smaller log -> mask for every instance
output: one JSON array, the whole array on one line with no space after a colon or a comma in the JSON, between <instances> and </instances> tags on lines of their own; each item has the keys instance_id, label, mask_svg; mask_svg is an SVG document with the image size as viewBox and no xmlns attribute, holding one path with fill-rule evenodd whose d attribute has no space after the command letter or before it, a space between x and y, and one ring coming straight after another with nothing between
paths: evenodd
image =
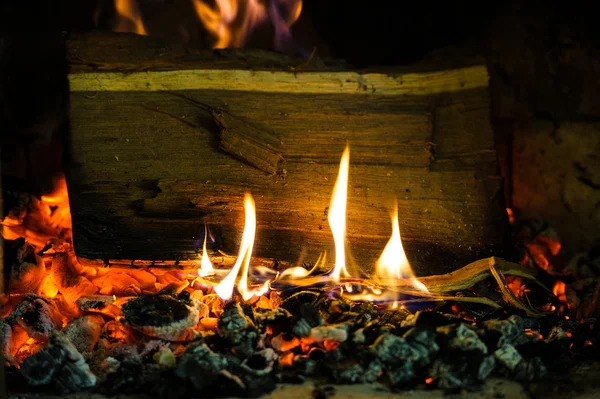
<instances>
[{"instance_id":1,"label":"smaller log","mask_svg":"<svg viewBox=\"0 0 600 399\"><path fill-rule=\"evenodd\" d=\"M63 333L59 332L54 332L50 338L48 346L25 359L21 369L21 373L25 378L29 384L36 386L45 385L52 383L59 392L64 394L72 392L77 392L95 386L96 382L96 376L91 372L89 367L83 357Z\"/></svg>"},{"instance_id":2,"label":"smaller log","mask_svg":"<svg viewBox=\"0 0 600 399\"><path fill-rule=\"evenodd\" d=\"M536 281L535 277L526 271L521 265L495 257L491 257L476 261L453 272L418 278L426 286L431 294L438 295L448 294L467 289L472 287L479 282L493 276L491 269L493 268L502 274L516 276ZM399 279L389 279L369 280L358 278L342 278L339 284L348 283L362 284L369 286L381 286L394 289L399 292L409 294L416 294L420 296L428 296L416 290L410 281ZM300 287L328 284L332 282L331 278L327 276L317 276L298 279L287 279L274 281L271 285L275 289L293 286Z\"/></svg>"}]
</instances>

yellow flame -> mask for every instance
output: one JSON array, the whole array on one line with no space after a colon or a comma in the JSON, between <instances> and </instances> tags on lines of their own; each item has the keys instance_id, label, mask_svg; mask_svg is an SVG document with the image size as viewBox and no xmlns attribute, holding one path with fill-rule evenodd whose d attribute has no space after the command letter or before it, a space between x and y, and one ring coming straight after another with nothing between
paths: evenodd
<instances>
[{"instance_id":1,"label":"yellow flame","mask_svg":"<svg viewBox=\"0 0 600 399\"><path fill-rule=\"evenodd\" d=\"M347 191L350 153L349 146L347 144L341 158L338 176L335 184L331 201L328 213L328 221L333 234L335 247L335 264L331 276L334 281L339 281L341 275L350 276L346 269L345 245L346 229L346 217Z\"/></svg>"},{"instance_id":2,"label":"yellow flame","mask_svg":"<svg viewBox=\"0 0 600 399\"><path fill-rule=\"evenodd\" d=\"M414 287L421 291L428 292L428 288L419 281L415 277L402 245L398 217L398 208L396 204L391 214L392 224L392 235L376 264L376 271L379 277L384 278L392 278L405 279L409 280Z\"/></svg>"},{"instance_id":3,"label":"yellow flame","mask_svg":"<svg viewBox=\"0 0 600 399\"><path fill-rule=\"evenodd\" d=\"M216 39L213 48L218 49L229 47L240 47L244 46L250 34L255 27L265 24L270 20L275 28L275 36L274 40L276 49L278 49L285 36L290 37L289 29L299 17L302 10L302 0L274 0L270 2L271 7L267 9L267 2L263 0L214 0L214 6L209 5L206 0L194 0L193 4L200 20L211 35ZM270 19L268 14L272 14Z\"/></svg>"},{"instance_id":4,"label":"yellow flame","mask_svg":"<svg viewBox=\"0 0 600 399\"><path fill-rule=\"evenodd\" d=\"M256 289L248 289L248 274L256 230L256 223L255 204L251 195L247 193L244 198L245 220L245 224L238 257L230 273L215 287L215 291L219 297L225 300L231 300L236 279L241 269L242 274L238 284L238 290L245 302L254 296L260 296L267 292L269 280Z\"/></svg>"},{"instance_id":5,"label":"yellow flame","mask_svg":"<svg viewBox=\"0 0 600 399\"><path fill-rule=\"evenodd\" d=\"M310 275L316 270L322 266L326 262L327 254L324 250L319 256L313 267L309 270L301 266L291 267L285 270L279 275L279 279L289 278L292 279L296 279L308 277Z\"/></svg>"},{"instance_id":6,"label":"yellow flame","mask_svg":"<svg viewBox=\"0 0 600 399\"><path fill-rule=\"evenodd\" d=\"M114 6L117 13L117 25L113 30L117 32L128 32L135 33L139 35L147 35L147 32L144 26L141 16L138 3L137 1L129 0L115 0Z\"/></svg>"},{"instance_id":7,"label":"yellow flame","mask_svg":"<svg viewBox=\"0 0 600 399\"><path fill-rule=\"evenodd\" d=\"M206 246L207 238L207 229L205 225L205 231L203 247L203 251L201 261L201 266L198 271L199 276L203 277L210 276L214 275L215 273L214 269L209 257Z\"/></svg>"}]
</instances>

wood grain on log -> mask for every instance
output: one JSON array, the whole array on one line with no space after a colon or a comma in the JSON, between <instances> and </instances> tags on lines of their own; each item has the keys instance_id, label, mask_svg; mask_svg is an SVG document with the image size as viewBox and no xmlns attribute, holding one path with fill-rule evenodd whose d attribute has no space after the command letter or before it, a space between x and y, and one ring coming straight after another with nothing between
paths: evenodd
<instances>
[{"instance_id":1,"label":"wood grain on log","mask_svg":"<svg viewBox=\"0 0 600 399\"><path fill-rule=\"evenodd\" d=\"M203 64L200 56L189 62L175 51L144 41L145 51L131 45L140 39L119 35L112 39L116 54L111 53L110 39L104 37L96 55L91 37L69 40L71 63L79 63L71 72L71 144L74 161L69 178L75 247L79 257L91 259L182 259L193 257L203 238L204 223L208 224L218 247L235 254L243 226L242 198L246 190L256 198L258 227L254 254L291 261L314 261L322 250L332 250L332 239L327 222L327 211L341 153L347 141L351 149L350 182L348 204L348 243L356 263L367 272L391 235L388 211L397 198L402 233L409 259L420 274L452 270L481 257L503 254L507 225L491 130L485 65L471 63L462 68L435 71L431 66L416 66L385 73L322 70L306 72L289 71L289 60L270 55L274 69L260 65L253 71L246 65L232 67L223 53L218 56L227 66L216 70L214 58ZM221 150L225 146L213 114L195 103L226 112L234 121L243 121L234 129L237 136L226 150L231 153L248 151L248 140L281 155L286 164L276 163L279 174L260 166L261 155L237 159ZM124 46L141 53L137 68ZM282 144L274 149L269 141L274 137ZM82 66L81 58L95 61ZM153 112L143 107L152 107L165 112Z\"/></svg>"}]
</instances>

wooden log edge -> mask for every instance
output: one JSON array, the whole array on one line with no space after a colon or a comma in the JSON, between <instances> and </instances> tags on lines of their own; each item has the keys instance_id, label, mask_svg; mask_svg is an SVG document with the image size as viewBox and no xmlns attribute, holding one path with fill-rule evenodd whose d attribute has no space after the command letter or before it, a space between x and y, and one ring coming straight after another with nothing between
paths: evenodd
<instances>
[{"instance_id":1,"label":"wooden log edge","mask_svg":"<svg viewBox=\"0 0 600 399\"><path fill-rule=\"evenodd\" d=\"M116 72L72 73L68 75L71 92L103 92L140 91L144 92L190 90L218 90L275 93L320 94L353 94L387 96L424 96L449 92L456 92L487 87L489 79L486 65L475 65L463 68L421 73L398 73L322 72L268 71L203 69L166 71L150 71L127 73Z\"/></svg>"}]
</instances>

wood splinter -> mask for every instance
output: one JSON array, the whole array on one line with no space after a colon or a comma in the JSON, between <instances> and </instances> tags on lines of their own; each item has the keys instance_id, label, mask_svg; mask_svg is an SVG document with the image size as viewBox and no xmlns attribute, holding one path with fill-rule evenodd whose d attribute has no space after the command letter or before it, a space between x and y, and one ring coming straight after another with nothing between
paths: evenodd
<instances>
[{"instance_id":1,"label":"wood splinter","mask_svg":"<svg viewBox=\"0 0 600 399\"><path fill-rule=\"evenodd\" d=\"M184 99L201 109L211 114L214 122L219 130L220 140L220 148L229 154L259 169L272 175L285 175L284 165L284 152L281 140L264 128L260 128L224 110L215 108L194 99L188 96L173 92L168 93ZM181 120L188 124L189 121Z\"/></svg>"}]
</instances>

